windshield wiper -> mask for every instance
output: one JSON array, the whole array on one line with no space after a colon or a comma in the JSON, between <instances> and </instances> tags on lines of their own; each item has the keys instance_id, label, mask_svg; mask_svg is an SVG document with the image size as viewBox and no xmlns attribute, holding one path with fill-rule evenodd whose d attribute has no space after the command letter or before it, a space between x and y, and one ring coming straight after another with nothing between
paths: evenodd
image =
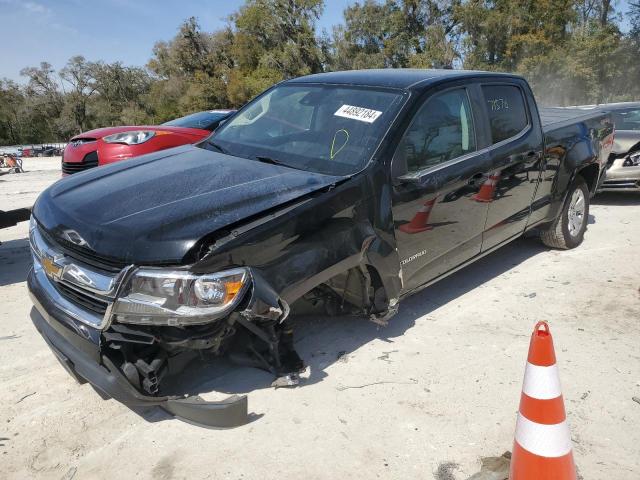
<instances>
[{"instance_id":1,"label":"windshield wiper","mask_svg":"<svg viewBox=\"0 0 640 480\"><path fill-rule=\"evenodd\" d=\"M294 169L306 171L305 169L297 166L293 166L276 159L270 157L264 156L254 156L253 158L263 163L266 163L275 165L282 166Z\"/></svg>"},{"instance_id":2,"label":"windshield wiper","mask_svg":"<svg viewBox=\"0 0 640 480\"><path fill-rule=\"evenodd\" d=\"M228 154L227 150L222 147L213 141L212 140L208 140L207 143L216 149L221 153L226 154Z\"/></svg>"}]
</instances>

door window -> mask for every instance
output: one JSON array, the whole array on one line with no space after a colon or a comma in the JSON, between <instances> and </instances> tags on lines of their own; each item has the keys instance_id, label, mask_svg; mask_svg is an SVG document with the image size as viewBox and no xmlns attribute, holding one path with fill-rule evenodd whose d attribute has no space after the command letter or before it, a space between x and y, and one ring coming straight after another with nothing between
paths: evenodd
<instances>
[{"instance_id":1,"label":"door window","mask_svg":"<svg viewBox=\"0 0 640 480\"><path fill-rule=\"evenodd\" d=\"M398 176L419 171L466 154L476 150L475 133L471 111L466 89L462 88L445 92L431 97L420 109L416 114L404 135L394 155L393 164L394 175Z\"/></svg>"},{"instance_id":2,"label":"door window","mask_svg":"<svg viewBox=\"0 0 640 480\"><path fill-rule=\"evenodd\" d=\"M521 89L517 86L505 85L484 85L482 89L488 112L492 139L492 143L495 144L517 135L527 127L529 123L526 109Z\"/></svg>"}]
</instances>

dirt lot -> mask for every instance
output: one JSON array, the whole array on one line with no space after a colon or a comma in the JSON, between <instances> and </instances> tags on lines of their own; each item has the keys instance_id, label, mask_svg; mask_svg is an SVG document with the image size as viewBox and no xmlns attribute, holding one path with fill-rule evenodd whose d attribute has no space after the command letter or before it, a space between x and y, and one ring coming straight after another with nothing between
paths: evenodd
<instances>
[{"instance_id":1,"label":"dirt lot","mask_svg":"<svg viewBox=\"0 0 640 480\"><path fill-rule=\"evenodd\" d=\"M400 312L385 329L359 318L317 318L299 320L297 348L310 365L310 377L299 389L270 389L270 376L255 370L210 368L203 377L207 388L228 392L250 392L249 405L256 419L247 426L227 431L206 430L182 423L157 410L135 412L111 400L103 401L89 385L78 386L59 365L29 321L30 302L24 285L29 262L26 224L0 231L0 435L0 478L152 478L156 479L377 478L465 479L479 470L481 457L496 456L511 448L530 331L537 320L549 319L554 335L568 417L573 435L575 460L584 479L640 479L640 404L631 399L640 396L640 253L640 196L607 194L596 197L584 245L570 252L548 250L532 239L520 240L402 303ZM29 205L44 187L58 178L58 159L39 159L26 163L27 174L0 176L0 202L9 209Z\"/></svg>"}]
</instances>

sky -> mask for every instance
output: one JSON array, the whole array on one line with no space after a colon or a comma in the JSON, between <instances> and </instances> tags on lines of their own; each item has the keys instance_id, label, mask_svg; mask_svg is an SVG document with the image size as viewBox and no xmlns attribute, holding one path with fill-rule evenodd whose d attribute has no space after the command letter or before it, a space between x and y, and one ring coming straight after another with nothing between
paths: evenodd
<instances>
[{"instance_id":1,"label":"sky","mask_svg":"<svg viewBox=\"0 0 640 480\"><path fill-rule=\"evenodd\" d=\"M0 0L0 24L2 28L2 40L0 44L0 78L5 77L24 83L24 78L19 75L20 70L27 66L37 66L42 61L48 61L57 69L61 68L71 56L79 54L92 61L102 60L106 62L121 61L126 65L144 66L151 56L154 44L160 40L168 40L174 37L181 22L189 17L194 16L205 31L212 31L225 25L227 17L243 4L243 0L30 0ZM341 22L343 9L354 0L326 0L324 13L317 26L320 32L324 28L330 31L332 25Z\"/></svg>"},{"instance_id":2,"label":"sky","mask_svg":"<svg viewBox=\"0 0 640 480\"><path fill-rule=\"evenodd\" d=\"M191 16L196 17L204 31L211 31L223 26L228 15L235 11L243 4L242 0L0 0L0 24L2 28L2 40L0 44L0 78L5 77L24 83L24 78L19 75L20 70L27 66L37 66L42 61L48 61L57 69L61 68L71 56L79 54L92 61L102 60L106 62L120 61L127 65L144 66L151 56L153 46L157 41L172 39L182 21ZM355 0L325 0L325 10L317 26L319 32L341 22L343 9ZM618 0L615 5L618 11L626 12L628 0Z\"/></svg>"}]
</instances>

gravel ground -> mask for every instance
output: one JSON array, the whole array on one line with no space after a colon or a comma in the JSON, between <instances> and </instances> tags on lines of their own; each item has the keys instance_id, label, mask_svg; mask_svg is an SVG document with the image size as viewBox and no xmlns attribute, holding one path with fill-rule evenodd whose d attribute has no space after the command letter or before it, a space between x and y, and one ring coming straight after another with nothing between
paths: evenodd
<instances>
[{"instance_id":1,"label":"gravel ground","mask_svg":"<svg viewBox=\"0 0 640 480\"><path fill-rule=\"evenodd\" d=\"M270 376L253 369L211 367L195 378L201 388L229 392L249 392L249 406L256 420L234 430L206 430L177 421L158 410L133 411L112 400L104 402L89 385L78 386L59 365L29 320L30 303L24 283L29 263L26 223L0 231L0 422L0 478L94 479L111 477L168 479L375 478L466 479L479 470L482 457L497 457L511 448L530 332L536 320L549 319L554 337L577 465L584 479L640 479L640 404L631 399L640 396L640 257L637 250L640 233L640 195L604 194L596 198L584 244L574 251L552 251L532 239L521 239L403 302L399 313L385 329L359 318L299 318L296 347L310 365L310 378L298 389L270 389ZM44 187L59 178L59 159L38 159L25 163L28 174L0 176L0 199L4 209L29 206Z\"/></svg>"}]
</instances>

